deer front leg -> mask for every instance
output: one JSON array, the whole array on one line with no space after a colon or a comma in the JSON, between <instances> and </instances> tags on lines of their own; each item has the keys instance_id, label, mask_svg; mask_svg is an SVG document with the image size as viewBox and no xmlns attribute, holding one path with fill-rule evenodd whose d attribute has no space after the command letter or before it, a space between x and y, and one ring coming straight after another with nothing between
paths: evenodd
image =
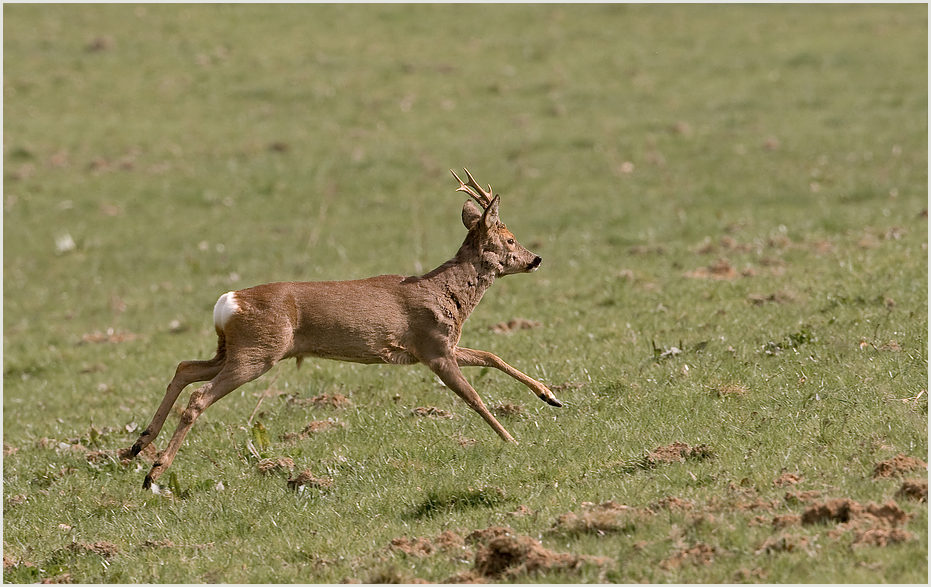
<instances>
[{"instance_id":1,"label":"deer front leg","mask_svg":"<svg viewBox=\"0 0 931 587\"><path fill-rule=\"evenodd\" d=\"M495 354L485 351L458 347L456 351L456 359L459 366L482 366L496 368L522 383L529 388L543 401L553 406L559 407L563 405L545 385L521 372L508 364Z\"/></svg>"},{"instance_id":2,"label":"deer front leg","mask_svg":"<svg viewBox=\"0 0 931 587\"><path fill-rule=\"evenodd\" d=\"M458 395L488 423L503 440L516 444L516 441L489 411L478 394L461 373L455 357L442 357L426 363L429 368L440 377L444 384Z\"/></svg>"}]
</instances>

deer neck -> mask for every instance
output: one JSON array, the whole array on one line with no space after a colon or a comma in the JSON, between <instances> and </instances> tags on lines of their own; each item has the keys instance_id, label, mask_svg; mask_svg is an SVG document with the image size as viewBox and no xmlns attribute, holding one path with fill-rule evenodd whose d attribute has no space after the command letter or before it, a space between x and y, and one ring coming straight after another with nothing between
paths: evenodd
<instances>
[{"instance_id":1,"label":"deer neck","mask_svg":"<svg viewBox=\"0 0 931 587\"><path fill-rule=\"evenodd\" d=\"M420 278L424 282L429 283L436 294L439 301L448 315L461 325L478 304L486 291L493 283L497 275L496 266L483 260L481 254L465 243L454 257Z\"/></svg>"}]
</instances>

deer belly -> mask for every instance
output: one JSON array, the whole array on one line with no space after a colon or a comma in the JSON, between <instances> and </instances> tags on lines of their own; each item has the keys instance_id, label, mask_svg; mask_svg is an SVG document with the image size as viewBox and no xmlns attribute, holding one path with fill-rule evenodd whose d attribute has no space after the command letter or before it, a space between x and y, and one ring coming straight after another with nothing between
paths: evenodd
<instances>
[{"instance_id":1,"label":"deer belly","mask_svg":"<svg viewBox=\"0 0 931 587\"><path fill-rule=\"evenodd\" d=\"M322 329L316 332L295 333L293 356L313 357L367 364L409 364L418 363L417 359L401 346L390 341L384 337L372 336L373 333L359 332L335 332L331 330Z\"/></svg>"}]
</instances>

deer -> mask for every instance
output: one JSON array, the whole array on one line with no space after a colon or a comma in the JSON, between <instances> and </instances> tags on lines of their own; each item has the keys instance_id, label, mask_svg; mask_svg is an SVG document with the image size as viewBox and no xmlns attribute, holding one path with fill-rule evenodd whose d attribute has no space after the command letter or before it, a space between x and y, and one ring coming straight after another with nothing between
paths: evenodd
<instances>
[{"instance_id":1,"label":"deer","mask_svg":"<svg viewBox=\"0 0 931 587\"><path fill-rule=\"evenodd\" d=\"M180 362L151 421L128 451L128 458L134 458L155 440L184 388L195 382L207 382L192 392L178 424L165 449L158 454L142 485L148 490L172 463L190 429L204 410L239 387L261 376L282 360L296 358L298 366L306 356L367 364L424 365L486 421L503 441L516 444L516 440L503 428L459 369L475 366L496 368L520 382L550 406L563 406L547 386L518 370L491 352L462 347L458 345L464 323L497 277L538 270L543 259L523 246L499 219L499 197L489 184L484 190L466 168L467 183L450 170L458 185L455 191L467 194L461 217L468 234L453 258L421 276L384 275L349 281L275 282L221 294L212 314L218 341L214 358Z\"/></svg>"}]
</instances>

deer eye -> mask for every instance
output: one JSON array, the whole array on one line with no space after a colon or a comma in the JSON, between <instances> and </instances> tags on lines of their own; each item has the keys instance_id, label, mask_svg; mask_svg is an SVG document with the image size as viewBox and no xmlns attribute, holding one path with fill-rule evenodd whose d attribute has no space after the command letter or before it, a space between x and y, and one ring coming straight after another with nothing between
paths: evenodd
<instances>
[{"instance_id":1,"label":"deer eye","mask_svg":"<svg viewBox=\"0 0 931 587\"><path fill-rule=\"evenodd\" d=\"M515 243L515 239L511 238L510 238L506 241L508 245L514 245Z\"/></svg>"}]
</instances>

